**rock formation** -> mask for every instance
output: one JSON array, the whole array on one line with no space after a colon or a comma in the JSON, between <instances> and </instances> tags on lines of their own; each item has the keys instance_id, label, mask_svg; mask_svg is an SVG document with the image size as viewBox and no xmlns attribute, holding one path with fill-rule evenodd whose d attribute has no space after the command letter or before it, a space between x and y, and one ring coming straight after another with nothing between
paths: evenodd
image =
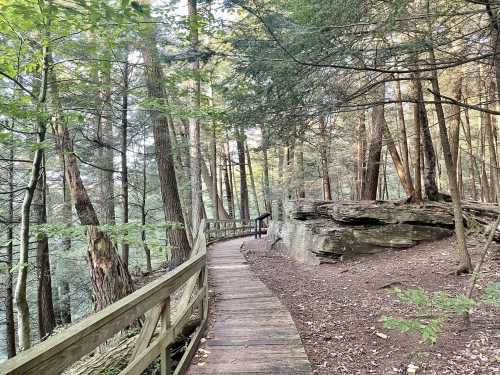
<instances>
[{"instance_id":1,"label":"rock formation","mask_svg":"<svg viewBox=\"0 0 500 375\"><path fill-rule=\"evenodd\" d=\"M366 201L356 202L352 201L332 202L300 200L289 202L286 221L272 223L269 229L269 247L284 246L292 258L311 264L318 264L325 260L339 257L375 253L389 248L396 249L409 248L423 241L432 241L452 236L454 227L452 207L449 203L428 202L421 204L411 204L387 201ZM498 206L473 203L464 203L464 220L469 229L482 230L493 222L498 212ZM500 240L500 231L497 230L496 240Z\"/></svg>"}]
</instances>

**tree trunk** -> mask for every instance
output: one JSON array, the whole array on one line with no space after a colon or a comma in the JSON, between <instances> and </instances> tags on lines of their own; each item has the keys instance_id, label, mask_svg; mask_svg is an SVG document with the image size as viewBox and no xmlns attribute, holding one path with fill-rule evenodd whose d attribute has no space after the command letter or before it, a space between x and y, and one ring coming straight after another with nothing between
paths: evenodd
<instances>
[{"instance_id":1,"label":"tree trunk","mask_svg":"<svg viewBox=\"0 0 500 375\"><path fill-rule=\"evenodd\" d=\"M497 191L496 193L497 185L493 181L493 176L495 173L495 169L497 165L497 139L496 118L494 115L486 114L486 118L487 136L493 138L488 141L489 159L490 157L490 178L492 182L490 185L490 193L491 201L495 203L497 195ZM487 94L489 101L488 108L495 110L496 108L495 83L491 82L486 88Z\"/></svg>"},{"instance_id":2,"label":"tree trunk","mask_svg":"<svg viewBox=\"0 0 500 375\"><path fill-rule=\"evenodd\" d=\"M461 110L459 106L452 106L451 123L449 133L449 139L452 156L454 165L458 166L459 145L460 129L460 110ZM458 102L462 102L462 91L463 75L460 73L454 81L453 90L453 96Z\"/></svg>"},{"instance_id":3,"label":"tree trunk","mask_svg":"<svg viewBox=\"0 0 500 375\"><path fill-rule=\"evenodd\" d=\"M300 200L306 198L305 186L304 165L303 142L304 141L300 140L296 152L296 163L295 167L296 171L297 187L297 196Z\"/></svg>"},{"instance_id":4,"label":"tree trunk","mask_svg":"<svg viewBox=\"0 0 500 375\"><path fill-rule=\"evenodd\" d=\"M128 98L129 76L129 66L128 61L126 61L123 67L123 85L122 102L121 125L121 181L122 193L123 215L123 224L127 225L129 221L129 195L128 172L127 160L128 132ZM128 269L129 259L129 243L125 237L122 247L122 252L121 256L125 267ZM125 57L128 60L128 50Z\"/></svg>"},{"instance_id":5,"label":"tree trunk","mask_svg":"<svg viewBox=\"0 0 500 375\"><path fill-rule=\"evenodd\" d=\"M41 147L37 147L34 153L33 159L30 171L28 183L25 190L21 210L21 219L18 269L18 273L15 291L15 304L17 309L18 319L18 328L19 350L28 350L31 346L30 312L27 297L27 283L29 260L30 218L30 211L33 198L39 177L42 164L44 149ZM41 114L45 111L46 107L48 83L49 65L50 58L48 46L42 47L43 65L40 82L36 90L38 94L36 105L37 112ZM47 123L44 117L41 115L36 124L37 144L42 145L45 140Z\"/></svg>"},{"instance_id":6,"label":"tree trunk","mask_svg":"<svg viewBox=\"0 0 500 375\"><path fill-rule=\"evenodd\" d=\"M372 126L373 130L368 151L368 158L366 172L365 184L362 195L362 200L375 200L377 196L377 191L380 167L382 144L385 120L384 105L380 104L373 107L372 118ZM385 97L385 85L381 85L377 90L377 97L383 101Z\"/></svg>"},{"instance_id":7,"label":"tree trunk","mask_svg":"<svg viewBox=\"0 0 500 375\"><path fill-rule=\"evenodd\" d=\"M292 187L294 183L293 179L294 175L295 151L295 139L292 139L287 147L286 158L286 178L285 182L286 192L286 196L289 201L295 199L293 196L293 189Z\"/></svg>"},{"instance_id":8,"label":"tree trunk","mask_svg":"<svg viewBox=\"0 0 500 375\"><path fill-rule=\"evenodd\" d=\"M496 153L495 130L489 114L487 114L486 129L486 136L488 144L488 149L490 157L490 177L491 181L490 188L490 196L492 201L496 200L500 192L497 192L498 185L497 174L498 168L498 164L497 160Z\"/></svg>"},{"instance_id":9,"label":"tree trunk","mask_svg":"<svg viewBox=\"0 0 500 375\"><path fill-rule=\"evenodd\" d=\"M284 221L284 192L283 188L284 180L284 152L283 147L279 146L278 147L278 189L277 210L277 221Z\"/></svg>"},{"instance_id":10,"label":"tree trunk","mask_svg":"<svg viewBox=\"0 0 500 375\"><path fill-rule=\"evenodd\" d=\"M45 340L47 336L51 335L56 325L54 307L52 297L52 281L51 276L48 239L45 233L38 233L37 238L37 265L38 277L37 300L38 323L39 337L41 341ZM32 209L32 221L38 225L42 225L47 224L46 199L46 181L45 158L43 155L40 175L37 184L34 195Z\"/></svg>"},{"instance_id":11,"label":"tree trunk","mask_svg":"<svg viewBox=\"0 0 500 375\"><path fill-rule=\"evenodd\" d=\"M263 179L265 203L266 212L271 213L272 209L270 181L269 174L268 148L268 142L267 138L268 136L266 131L264 127L262 127L262 141L263 163Z\"/></svg>"},{"instance_id":12,"label":"tree trunk","mask_svg":"<svg viewBox=\"0 0 500 375\"><path fill-rule=\"evenodd\" d=\"M114 165L113 161L114 157L113 146L113 130L111 100L111 67L108 63L104 70L101 72L102 76L100 82L103 88L104 92L99 94L99 103L102 107L98 109L97 118L97 135L100 146L98 151L99 159L99 163L98 180L99 202L98 206L100 214L100 222L107 224L115 224L116 220L114 194Z\"/></svg>"},{"instance_id":13,"label":"tree trunk","mask_svg":"<svg viewBox=\"0 0 500 375\"><path fill-rule=\"evenodd\" d=\"M160 187L165 219L168 222L178 223L184 226L184 220L177 185L171 145L168 133L168 120L164 113L157 110L150 110L150 115L153 127L154 144L160 182ZM142 37L141 50L145 65L146 84L149 98L159 100L166 100L167 96L163 86L165 79L161 66L156 44L155 25L151 23L144 23L140 32ZM190 247L185 228L169 229L167 235L171 249L171 257L169 267L173 269L182 263L189 257ZM148 1L141 1L145 6L149 7ZM146 19L149 19L149 11L145 13Z\"/></svg>"},{"instance_id":14,"label":"tree trunk","mask_svg":"<svg viewBox=\"0 0 500 375\"><path fill-rule=\"evenodd\" d=\"M227 154L225 153L223 148L222 153L223 151L223 173L225 189L226 194L226 198L228 206L228 214L230 218L234 218L234 213L233 196L230 177L229 172L229 163Z\"/></svg>"},{"instance_id":15,"label":"tree trunk","mask_svg":"<svg viewBox=\"0 0 500 375\"><path fill-rule=\"evenodd\" d=\"M246 171L245 150L244 145L244 131L241 126L236 132L237 136L236 139L238 155L238 159L240 174L240 219L247 221L250 220L249 199L247 180Z\"/></svg>"},{"instance_id":16,"label":"tree trunk","mask_svg":"<svg viewBox=\"0 0 500 375\"><path fill-rule=\"evenodd\" d=\"M408 200L412 200L414 191L410 181L407 180L407 176L405 172L405 168L402 162L400 157L395 143L393 139L389 128L386 122L384 122L384 136L387 146L400 181L405 191ZM386 167L384 164L384 184L387 180L386 171Z\"/></svg>"},{"instance_id":17,"label":"tree trunk","mask_svg":"<svg viewBox=\"0 0 500 375\"><path fill-rule=\"evenodd\" d=\"M248 169L249 172L251 185L252 193L254 200L255 207L257 212L257 216L260 216L261 214L259 205L259 201L256 188L255 180L252 168L251 157L249 148L247 143L245 141L245 148L247 157Z\"/></svg>"},{"instance_id":18,"label":"tree trunk","mask_svg":"<svg viewBox=\"0 0 500 375\"><path fill-rule=\"evenodd\" d=\"M414 82L415 86L415 95L418 101L417 105L418 114L416 118L419 122L419 126L415 128L419 131L419 137L422 141L424 158L425 159L424 168L424 188L426 199L433 201L438 200L439 196L436 180L436 156L432 140L432 136L430 131L428 118L423 95L422 83L418 74L415 74L415 78Z\"/></svg>"},{"instance_id":19,"label":"tree trunk","mask_svg":"<svg viewBox=\"0 0 500 375\"><path fill-rule=\"evenodd\" d=\"M202 211L201 157L200 128L200 120L196 117L191 117L189 121L190 154L191 164L191 198L192 218L191 222L192 228L192 233L197 233L200 222L203 216ZM199 35L198 24L199 24L197 8L197 0L187 0L188 8L188 17L190 33L190 45L193 52L196 55L199 43ZM188 85L191 91L192 99L192 105L195 110L199 110L201 106L201 84L199 76L199 59L196 57L192 59L191 66L193 77Z\"/></svg>"},{"instance_id":20,"label":"tree trunk","mask_svg":"<svg viewBox=\"0 0 500 375\"><path fill-rule=\"evenodd\" d=\"M70 284L66 279L66 277L62 277L58 287L59 305L58 310L61 323L66 324L71 323L72 319L71 310L71 303ZM64 159L62 159L61 162L63 199L62 216L64 227L69 230L72 226L72 206L71 195L66 182ZM66 254L71 251L72 241L70 234L63 237L63 250Z\"/></svg>"},{"instance_id":21,"label":"tree trunk","mask_svg":"<svg viewBox=\"0 0 500 375\"><path fill-rule=\"evenodd\" d=\"M319 117L320 137L320 158L321 172L323 191L323 196L324 200L332 201L331 185L329 173L328 153L329 149L330 142L327 130L325 118L323 114Z\"/></svg>"},{"instance_id":22,"label":"tree trunk","mask_svg":"<svg viewBox=\"0 0 500 375\"><path fill-rule=\"evenodd\" d=\"M415 202L422 202L421 171L421 125L422 121L421 117L423 113L419 102L420 100L421 85L419 79L416 77L414 81L414 96L417 101L413 107L414 115L414 156L413 160L414 166L414 178Z\"/></svg>"},{"instance_id":23,"label":"tree trunk","mask_svg":"<svg viewBox=\"0 0 500 375\"><path fill-rule=\"evenodd\" d=\"M230 218L229 214L226 211L224 207L221 199L218 194L218 190L214 192L213 187L213 183L214 179L210 174L203 158L201 162L201 167L202 177L205 182L210 196L212 200L213 205L218 208L217 216L214 218L219 219L223 219L225 220Z\"/></svg>"},{"instance_id":24,"label":"tree trunk","mask_svg":"<svg viewBox=\"0 0 500 375\"><path fill-rule=\"evenodd\" d=\"M401 153L404 171L406 180L411 188L412 196L414 195L414 189L410 170L409 157L408 145L406 127L406 122L404 114L404 110L402 101L401 88L400 81L396 81L396 99L399 103L398 104L398 114L400 122L400 135Z\"/></svg>"},{"instance_id":25,"label":"tree trunk","mask_svg":"<svg viewBox=\"0 0 500 375\"><path fill-rule=\"evenodd\" d=\"M13 234L14 220L14 146L11 144L9 152L8 179L9 192L8 215L8 223L6 232L7 236L6 272L6 280L5 287L6 291L5 296L5 332L7 357L12 359L16 354L16 335L15 328L13 294L13 278L12 274L13 262L13 242L14 238Z\"/></svg>"},{"instance_id":26,"label":"tree trunk","mask_svg":"<svg viewBox=\"0 0 500 375\"><path fill-rule=\"evenodd\" d=\"M473 200L478 201L478 194L476 184L477 168L477 164L472 143L470 120L469 113L467 108L465 108L464 113L465 117L464 133L468 149L469 169L469 180L470 186L472 193Z\"/></svg>"},{"instance_id":27,"label":"tree trunk","mask_svg":"<svg viewBox=\"0 0 500 375\"><path fill-rule=\"evenodd\" d=\"M450 192L453 204L454 217L458 251L460 265L457 272L470 272L472 268L470 256L466 246L462 207L457 185L456 170L456 166L453 161L450 144L449 144L444 112L441 103L440 90L437 71L433 69L431 79L434 96L435 105L438 122L440 137L448 179ZM432 48L429 53L432 66L436 64L434 52Z\"/></svg>"},{"instance_id":28,"label":"tree trunk","mask_svg":"<svg viewBox=\"0 0 500 375\"><path fill-rule=\"evenodd\" d=\"M99 229L99 222L96 212L81 178L80 171L74 151L74 146L65 120L61 118L61 106L59 100L59 94L57 86L57 79L54 72L51 77L51 84L50 91L53 133L59 154L64 161L66 180L81 224L87 226L88 246L87 254L89 262L92 287L95 301L95 310L99 311L111 303L115 302L134 291L133 284L129 272L124 265L110 236Z\"/></svg>"},{"instance_id":29,"label":"tree trunk","mask_svg":"<svg viewBox=\"0 0 500 375\"><path fill-rule=\"evenodd\" d=\"M141 234L141 239L143 243L143 247L146 259L146 269L148 273L152 273L151 253L146 241L147 240L145 227L147 220L146 200L147 196L147 158L146 135L146 129L144 126L143 131L143 149L142 172L142 180L141 209L141 223L142 227Z\"/></svg>"},{"instance_id":30,"label":"tree trunk","mask_svg":"<svg viewBox=\"0 0 500 375\"><path fill-rule=\"evenodd\" d=\"M208 186L211 186L211 190L210 195L212 200L213 206L213 216L215 220L220 220L220 212L225 210L219 197L217 174L217 162L218 158L217 147L217 125L214 119L211 127L210 138L211 160L210 167L212 176L210 180L205 180L205 184ZM213 86L211 81L210 83L210 94L209 98L211 107L214 107L214 99ZM205 166L204 161L201 161L202 170ZM203 170L202 172L202 178L203 176ZM225 218L227 220L227 214Z\"/></svg>"},{"instance_id":31,"label":"tree trunk","mask_svg":"<svg viewBox=\"0 0 500 375\"><path fill-rule=\"evenodd\" d=\"M359 200L362 198L362 194L364 186L365 177L366 171L366 165L365 161L367 145L366 128L365 122L366 120L365 112L364 110L359 113L359 119L357 135L357 170L356 193L356 199Z\"/></svg>"},{"instance_id":32,"label":"tree trunk","mask_svg":"<svg viewBox=\"0 0 500 375\"><path fill-rule=\"evenodd\" d=\"M486 129L486 118L487 114L481 111L480 116L480 152L481 174L481 193L482 201L489 202L493 201L490 195L490 188L488 178L486 171L486 151L485 142L487 130ZM481 97L479 99L481 102Z\"/></svg>"}]
</instances>

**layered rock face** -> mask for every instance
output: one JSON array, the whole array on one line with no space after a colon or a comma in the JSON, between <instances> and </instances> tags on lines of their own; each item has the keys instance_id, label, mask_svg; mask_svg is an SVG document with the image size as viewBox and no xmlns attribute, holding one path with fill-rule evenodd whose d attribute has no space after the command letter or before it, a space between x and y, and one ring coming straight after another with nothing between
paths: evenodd
<instances>
[{"instance_id":1,"label":"layered rock face","mask_svg":"<svg viewBox=\"0 0 500 375\"><path fill-rule=\"evenodd\" d=\"M284 247L291 257L309 264L318 264L324 261L343 256L352 256L375 253L389 248L396 249L409 248L423 241L432 241L442 239L453 235L454 222L451 204L430 202L420 205L386 201L336 202L310 201L300 200L289 203L286 220L282 222L273 221L268 232L268 247ZM476 223L477 205L471 205L464 211L469 213L464 220ZM479 207L489 215L481 214L482 218L487 217L485 224L495 215L497 209L493 206L483 206ZM475 210L475 215L471 214L472 206Z\"/></svg>"}]
</instances>

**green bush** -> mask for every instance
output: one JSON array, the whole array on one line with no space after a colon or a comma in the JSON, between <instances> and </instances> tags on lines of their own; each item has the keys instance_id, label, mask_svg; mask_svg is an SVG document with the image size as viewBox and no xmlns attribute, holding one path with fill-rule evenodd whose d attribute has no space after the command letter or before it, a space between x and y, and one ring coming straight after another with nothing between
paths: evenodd
<instances>
[{"instance_id":1,"label":"green bush","mask_svg":"<svg viewBox=\"0 0 500 375\"><path fill-rule=\"evenodd\" d=\"M443 291L433 292L429 292L421 288L402 290L398 288L393 288L392 293L400 300L416 307L417 313L417 318L397 318L390 316L382 316L380 320L385 328L407 333L414 333L418 334L422 337L422 341L433 345L437 340L446 322L453 317L462 316L466 313L471 313L474 308L478 308L485 305L489 305L500 307L500 282L489 284L480 299L472 299L463 294L453 296Z\"/></svg>"}]
</instances>

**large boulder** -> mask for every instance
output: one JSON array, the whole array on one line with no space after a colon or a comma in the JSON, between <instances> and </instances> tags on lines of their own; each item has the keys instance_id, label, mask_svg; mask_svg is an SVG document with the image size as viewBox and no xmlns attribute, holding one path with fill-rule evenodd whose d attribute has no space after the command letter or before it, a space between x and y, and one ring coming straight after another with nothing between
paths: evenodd
<instances>
[{"instance_id":1,"label":"large boulder","mask_svg":"<svg viewBox=\"0 0 500 375\"><path fill-rule=\"evenodd\" d=\"M300 200L289 202L287 209L287 216L284 222L272 222L268 232L269 247L282 246L294 259L311 264L318 264L328 259L376 253L386 249L400 249L412 247L421 242L439 240L453 235L454 223L453 211L450 203L430 202L423 204L408 204L400 202L378 201L365 201L357 202L351 201L333 202ZM479 205L470 203L465 209L466 214L464 218L466 225L483 221L485 225L497 214L497 207L490 205ZM477 213L481 211L478 219Z\"/></svg>"}]
</instances>

